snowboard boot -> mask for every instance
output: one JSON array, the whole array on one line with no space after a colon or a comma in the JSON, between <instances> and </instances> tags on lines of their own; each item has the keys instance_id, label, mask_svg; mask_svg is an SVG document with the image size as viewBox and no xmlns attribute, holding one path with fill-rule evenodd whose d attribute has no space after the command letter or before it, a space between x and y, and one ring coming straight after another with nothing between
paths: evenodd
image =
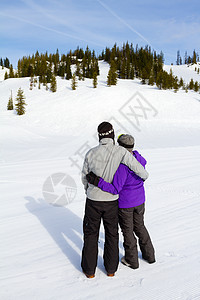
<instances>
[{"instance_id":1,"label":"snowboard boot","mask_svg":"<svg viewBox=\"0 0 200 300\"><path fill-rule=\"evenodd\" d=\"M139 268L139 265L133 265L127 262L125 258L126 257L122 257L121 261L122 263L123 264L128 267L133 268L131 269L135 269Z\"/></svg>"},{"instance_id":2,"label":"snowboard boot","mask_svg":"<svg viewBox=\"0 0 200 300\"><path fill-rule=\"evenodd\" d=\"M108 273L107 271L107 276L110 277L114 277L115 275L115 273Z\"/></svg>"},{"instance_id":3,"label":"snowboard boot","mask_svg":"<svg viewBox=\"0 0 200 300\"><path fill-rule=\"evenodd\" d=\"M150 264L151 264L156 262L155 257L149 258L142 255L142 258Z\"/></svg>"},{"instance_id":4,"label":"snowboard boot","mask_svg":"<svg viewBox=\"0 0 200 300\"><path fill-rule=\"evenodd\" d=\"M95 277L95 274L88 274L83 271L83 272L87 278L91 278L90 279Z\"/></svg>"}]
</instances>

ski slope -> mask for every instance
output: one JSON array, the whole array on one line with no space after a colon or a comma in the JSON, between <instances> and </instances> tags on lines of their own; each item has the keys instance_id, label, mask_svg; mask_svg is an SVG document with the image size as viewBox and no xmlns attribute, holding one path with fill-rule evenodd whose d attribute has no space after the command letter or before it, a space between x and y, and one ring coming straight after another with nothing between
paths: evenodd
<instances>
[{"instance_id":1,"label":"ski slope","mask_svg":"<svg viewBox=\"0 0 200 300\"><path fill-rule=\"evenodd\" d=\"M191 91L186 92L161 91L154 87L143 85L137 80L119 80L117 86L111 87L105 86L109 66L105 63L100 61L100 73L97 90L92 87L92 80L79 81L77 91L71 91L71 82L57 78L58 90L54 93L36 87L30 92L29 87L29 78L10 79L0 82L0 185L1 189L0 212L0 236L1 240L0 263L0 300L48 300L109 299L160 300L200 300L200 240L199 236L200 220L199 216L200 206L200 94ZM85 196L80 177L80 171L83 161L83 157L88 148L97 145L96 127L104 120L112 121L117 135L126 131L134 135L136 142L135 148L144 155L148 162L147 167L150 175L145 184L146 194L146 209L145 222L151 236L156 252L156 263L151 265L142 260L140 250L139 255L140 268L136 270L130 269L120 263L115 277L107 278L103 264L104 233L102 227L99 239L99 256L95 279L87 279L81 271L80 265L82 245L82 220L84 213ZM65 174L73 179L76 185L73 201L64 207L51 206L45 197L44 188L46 180L56 173ZM6 109L11 90L15 98L19 87L24 90L27 106L25 115L18 116L13 112ZM180 72L182 77L188 80L196 74L193 68L185 66L176 66L172 72ZM120 259L123 255L123 240L120 232ZM64 192L54 186L57 194ZM4 70L0 70L1 79ZM133 111L138 115L134 118Z\"/></svg>"}]
</instances>

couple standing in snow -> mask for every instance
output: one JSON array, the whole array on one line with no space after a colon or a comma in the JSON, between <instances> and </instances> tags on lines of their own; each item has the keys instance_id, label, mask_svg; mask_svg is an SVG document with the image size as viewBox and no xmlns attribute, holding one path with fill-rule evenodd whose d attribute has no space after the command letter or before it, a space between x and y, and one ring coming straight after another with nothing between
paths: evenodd
<instances>
[{"instance_id":1,"label":"couple standing in snow","mask_svg":"<svg viewBox=\"0 0 200 300\"><path fill-rule=\"evenodd\" d=\"M114 130L112 125L107 122L102 122L98 127L99 145L89 150L85 157L82 173L82 180L86 193L86 197L85 214L83 222L84 243L82 253L82 259L81 266L84 273L89 279L94 277L97 264L98 254L98 242L100 225L102 218L105 232L104 257L104 265L108 276L113 276L117 270L119 262L119 250L118 221L124 237L124 243L125 255L121 260L123 264L134 269L139 268L137 242L134 232L139 240L139 244L143 259L150 263L155 262L155 255L153 246L149 235L144 223L144 209L145 195L143 181L147 179L148 174L145 168L146 160L136 151L132 151L134 146L134 138L130 135L124 134L118 137L118 146L114 142Z\"/></svg>"}]
</instances>

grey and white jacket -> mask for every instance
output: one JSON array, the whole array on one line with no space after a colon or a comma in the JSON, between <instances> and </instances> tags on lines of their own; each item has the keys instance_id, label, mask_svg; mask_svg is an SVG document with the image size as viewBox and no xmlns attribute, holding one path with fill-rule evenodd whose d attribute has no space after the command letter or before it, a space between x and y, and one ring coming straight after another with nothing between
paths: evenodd
<instances>
[{"instance_id":1,"label":"grey and white jacket","mask_svg":"<svg viewBox=\"0 0 200 300\"><path fill-rule=\"evenodd\" d=\"M120 163L122 163L126 165L140 177L145 180L148 178L148 172L144 168L128 150L120 146L114 144L113 139L109 138L104 138L100 140L99 145L91 149L86 153L82 171L82 182L84 186L86 193L87 197L92 200L99 201L112 201L118 199L118 195L114 195L103 191L99 188L93 185L88 183L86 176L90 171L94 172L98 176L102 177L106 181L110 183L112 182L114 174L118 168Z\"/></svg>"}]
</instances>

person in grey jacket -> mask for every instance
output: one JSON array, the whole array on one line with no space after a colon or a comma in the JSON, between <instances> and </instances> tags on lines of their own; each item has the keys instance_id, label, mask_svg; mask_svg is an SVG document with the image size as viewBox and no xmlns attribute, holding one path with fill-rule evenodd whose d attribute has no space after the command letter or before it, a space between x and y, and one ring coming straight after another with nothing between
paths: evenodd
<instances>
[{"instance_id":1,"label":"person in grey jacket","mask_svg":"<svg viewBox=\"0 0 200 300\"><path fill-rule=\"evenodd\" d=\"M118 168L120 163L124 164L128 167L144 180L148 179L148 173L141 164L137 161L135 157L128 152L124 147L114 144L114 130L112 125L108 122L102 122L98 127L99 145L89 150L86 154L82 171L82 180L86 193L86 197L85 213L83 223L84 243L82 253L82 257L81 266L83 271L88 278L94 278L97 264L98 252L98 241L100 225L102 218L105 232L104 257L104 265L108 276L114 276L118 266L119 260L118 237L118 204L117 200L119 196L103 191L96 186L88 183L86 176L91 171L102 178L106 181L111 183L114 175Z\"/></svg>"}]
</instances>

